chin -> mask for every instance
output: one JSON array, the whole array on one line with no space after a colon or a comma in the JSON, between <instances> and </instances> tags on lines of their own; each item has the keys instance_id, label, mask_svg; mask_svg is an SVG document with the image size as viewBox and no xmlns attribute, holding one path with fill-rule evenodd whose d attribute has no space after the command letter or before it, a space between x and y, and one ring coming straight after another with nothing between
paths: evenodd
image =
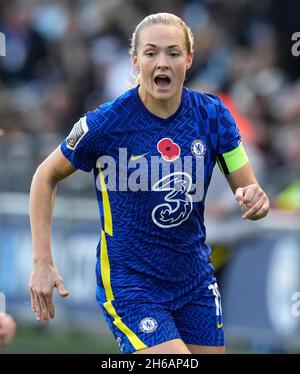
<instances>
[{"instance_id":1,"label":"chin","mask_svg":"<svg viewBox=\"0 0 300 374\"><path fill-rule=\"evenodd\" d=\"M165 92L157 92L157 90L155 90L154 94L153 92L153 97L158 100L168 100L172 98L175 94L174 92L169 92L171 91Z\"/></svg>"},{"instance_id":2,"label":"chin","mask_svg":"<svg viewBox=\"0 0 300 374\"><path fill-rule=\"evenodd\" d=\"M166 94L158 94L154 96L156 100L161 100L161 101L165 100L166 101L172 98L173 96L174 95Z\"/></svg>"}]
</instances>

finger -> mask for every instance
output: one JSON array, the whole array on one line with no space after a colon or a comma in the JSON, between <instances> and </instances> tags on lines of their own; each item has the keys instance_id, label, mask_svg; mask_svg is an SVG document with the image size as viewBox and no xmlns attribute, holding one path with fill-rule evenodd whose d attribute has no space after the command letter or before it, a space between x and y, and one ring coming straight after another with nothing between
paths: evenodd
<instances>
[{"instance_id":1,"label":"finger","mask_svg":"<svg viewBox=\"0 0 300 374\"><path fill-rule=\"evenodd\" d=\"M49 315L46 300L44 295L39 295L39 300L41 308L41 321L43 322L47 322L49 319Z\"/></svg>"},{"instance_id":2,"label":"finger","mask_svg":"<svg viewBox=\"0 0 300 374\"><path fill-rule=\"evenodd\" d=\"M34 295L34 296L36 311L36 318L39 322L41 319L41 307L38 296L35 292Z\"/></svg>"},{"instance_id":3,"label":"finger","mask_svg":"<svg viewBox=\"0 0 300 374\"><path fill-rule=\"evenodd\" d=\"M257 213L261 208L265 202L264 200L260 199L257 203L244 214L242 218L245 219L251 218L251 217L256 215Z\"/></svg>"},{"instance_id":4,"label":"finger","mask_svg":"<svg viewBox=\"0 0 300 374\"><path fill-rule=\"evenodd\" d=\"M259 200L263 198L263 193L261 190L261 194L258 190L258 192L254 194L252 198L251 197L251 195L249 195L251 199L251 200L247 202L246 201L246 194L244 197L245 205L249 208L253 207Z\"/></svg>"},{"instance_id":5,"label":"finger","mask_svg":"<svg viewBox=\"0 0 300 374\"><path fill-rule=\"evenodd\" d=\"M66 289L65 291L64 285L62 280L60 280L56 282L56 286L59 294L61 297L65 297L69 295L69 293Z\"/></svg>"},{"instance_id":6,"label":"finger","mask_svg":"<svg viewBox=\"0 0 300 374\"><path fill-rule=\"evenodd\" d=\"M244 201L246 204L250 204L254 198L258 191L258 186L250 186L250 187L246 189L244 196Z\"/></svg>"},{"instance_id":7,"label":"finger","mask_svg":"<svg viewBox=\"0 0 300 374\"><path fill-rule=\"evenodd\" d=\"M36 311L35 299L33 291L30 289L31 299L31 307L33 312L35 313Z\"/></svg>"},{"instance_id":8,"label":"finger","mask_svg":"<svg viewBox=\"0 0 300 374\"><path fill-rule=\"evenodd\" d=\"M55 307L53 298L53 294L52 294L48 296L46 296L46 301L49 314L50 319L54 319L55 315Z\"/></svg>"},{"instance_id":9,"label":"finger","mask_svg":"<svg viewBox=\"0 0 300 374\"><path fill-rule=\"evenodd\" d=\"M255 217L256 218L257 216L257 219L265 217L269 209L269 203L267 202L265 202L260 209L256 212Z\"/></svg>"},{"instance_id":10,"label":"finger","mask_svg":"<svg viewBox=\"0 0 300 374\"><path fill-rule=\"evenodd\" d=\"M238 187L240 188L237 188L235 193L235 197L240 206L242 206L244 202L244 189L242 187Z\"/></svg>"}]
</instances>

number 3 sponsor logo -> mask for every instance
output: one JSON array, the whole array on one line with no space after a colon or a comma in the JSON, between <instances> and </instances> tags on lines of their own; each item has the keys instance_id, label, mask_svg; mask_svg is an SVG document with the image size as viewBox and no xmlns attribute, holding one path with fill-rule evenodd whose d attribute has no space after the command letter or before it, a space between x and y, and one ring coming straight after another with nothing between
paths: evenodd
<instances>
[{"instance_id":1,"label":"number 3 sponsor logo","mask_svg":"<svg viewBox=\"0 0 300 374\"><path fill-rule=\"evenodd\" d=\"M158 192L165 191L169 193L164 197L165 202L156 206L152 211L152 221L158 226L162 228L168 228L180 225L183 222L188 219L189 216L193 209L193 205L192 198L189 193L192 185L192 180L189 174L182 172L175 172L164 177L155 183L152 189Z\"/></svg>"}]
</instances>

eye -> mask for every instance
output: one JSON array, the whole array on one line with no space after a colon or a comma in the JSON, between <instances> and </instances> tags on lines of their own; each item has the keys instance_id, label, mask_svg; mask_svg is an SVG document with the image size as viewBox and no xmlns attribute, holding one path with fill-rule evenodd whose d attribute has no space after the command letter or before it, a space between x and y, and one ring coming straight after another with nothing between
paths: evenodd
<instances>
[{"instance_id":1,"label":"eye","mask_svg":"<svg viewBox=\"0 0 300 374\"><path fill-rule=\"evenodd\" d=\"M152 57L155 55L153 51L149 51L145 53L147 55L145 56Z\"/></svg>"},{"instance_id":2,"label":"eye","mask_svg":"<svg viewBox=\"0 0 300 374\"><path fill-rule=\"evenodd\" d=\"M172 51L174 52L170 52L170 56L172 57L176 57L175 58L180 56L180 53L178 52Z\"/></svg>"}]
</instances>

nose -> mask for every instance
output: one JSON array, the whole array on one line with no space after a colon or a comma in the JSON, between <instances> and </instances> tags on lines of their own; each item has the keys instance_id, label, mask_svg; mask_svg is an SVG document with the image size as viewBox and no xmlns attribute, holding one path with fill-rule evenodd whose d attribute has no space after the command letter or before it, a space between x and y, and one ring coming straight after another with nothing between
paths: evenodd
<instances>
[{"instance_id":1,"label":"nose","mask_svg":"<svg viewBox=\"0 0 300 374\"><path fill-rule=\"evenodd\" d=\"M157 64L157 68L161 69L165 69L169 68L169 64L168 59L165 53L161 53L158 55Z\"/></svg>"}]
</instances>

